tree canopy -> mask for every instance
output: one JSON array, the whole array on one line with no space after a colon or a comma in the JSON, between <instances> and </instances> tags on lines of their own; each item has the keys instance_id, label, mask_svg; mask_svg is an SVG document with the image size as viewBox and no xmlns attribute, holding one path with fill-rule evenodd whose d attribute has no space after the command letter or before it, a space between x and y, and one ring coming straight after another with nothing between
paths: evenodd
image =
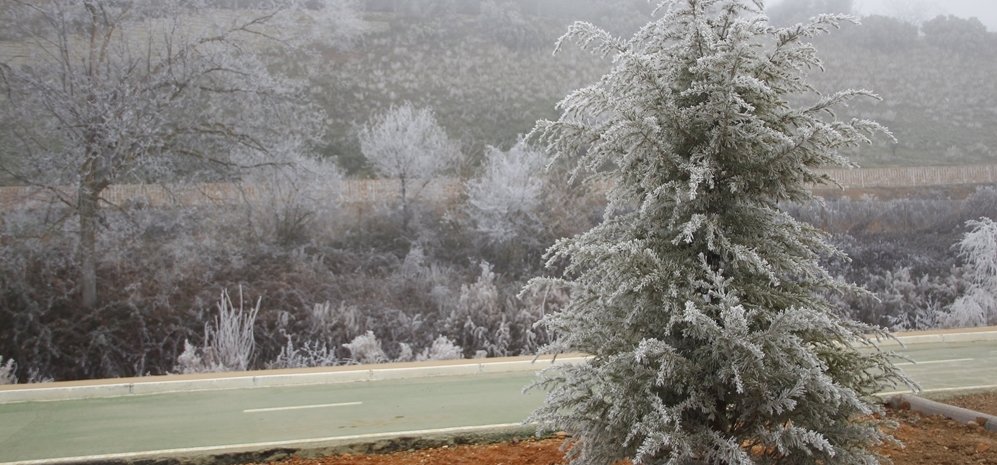
<instances>
[{"instance_id":1,"label":"tree canopy","mask_svg":"<svg viewBox=\"0 0 997 465\"><path fill-rule=\"evenodd\" d=\"M611 186L604 222L584 234L560 241L548 251L548 264L564 270L561 278L535 278L531 288L565 287L572 296L565 310L549 315L543 323L558 337L546 350L592 354L589 363L546 370L538 384L549 391L547 401L531 418L547 429L568 431L576 442L569 452L575 465L604 464L627 458L638 464L876 464L871 447L887 438L868 415L876 409L863 398L902 378L886 354L873 349L867 334L880 334L877 329L849 320L826 297L858 290L833 279L818 262L821 257L840 255L820 230L792 218L780 208L780 202L811 199L810 186L831 181L817 173L817 167L851 165L840 151L868 143L874 135L889 132L870 120L836 121L832 109L850 100L875 96L867 91L848 90L820 96L807 83L807 72L822 66L809 40L839 26L847 16L826 14L802 25L783 28L771 27L761 11L762 3L739 0L683 0L665 3L662 16L625 40L587 23L575 23L563 39L613 59L613 69L596 83L571 93L560 104L560 119L539 122L531 135L557 157L577 159L576 175Z\"/></svg>"},{"instance_id":2,"label":"tree canopy","mask_svg":"<svg viewBox=\"0 0 997 465\"><path fill-rule=\"evenodd\" d=\"M13 0L0 4L0 19L12 30L22 52L0 60L0 131L5 142L0 149L1 171L18 182L50 189L79 219L82 301L86 308L96 304L95 240L103 191L113 183L157 183L226 178L236 169L280 162L282 157L308 151L323 138L325 114L306 98L302 84L269 70L267 53L295 42L298 38L285 35L287 24L301 22L313 10L292 1L278 2L265 10L222 11L211 8L210 2L182 0L137 0L125 2L106 0L55 0L44 2Z\"/></svg>"}]
</instances>

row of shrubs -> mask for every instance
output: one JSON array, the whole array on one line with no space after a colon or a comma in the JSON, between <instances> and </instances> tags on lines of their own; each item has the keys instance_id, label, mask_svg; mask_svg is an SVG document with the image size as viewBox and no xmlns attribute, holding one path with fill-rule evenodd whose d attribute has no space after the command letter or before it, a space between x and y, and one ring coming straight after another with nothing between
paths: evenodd
<instances>
[{"instance_id":1,"label":"row of shrubs","mask_svg":"<svg viewBox=\"0 0 997 465\"><path fill-rule=\"evenodd\" d=\"M55 208L4 212L0 239L0 356L0 379L8 382L97 378L217 370L279 368L409 360L532 354L552 336L534 324L546 312L556 311L568 296L562 288L521 295L525 280L544 273L542 252L559 237L580 232L601 219L600 196L560 182L544 182L533 211L512 211L496 237L494 218L475 211L470 193L484 181L477 179L460 201L445 208L417 198L411 220L404 228L399 208L391 201L360 218L336 207L334 201L260 202L234 205L175 208L134 207L123 211L104 210L99 269L101 305L89 311L80 311L73 222L51 222L65 212ZM872 294L834 297L857 319L899 330L962 324L949 313L953 304L972 283L954 247L967 231L966 220L997 216L997 188L981 188L971 195L952 198L944 191L895 200L837 198L819 204L786 206L794 215L825 229L852 260L828 262L828 269L845 280L866 286ZM316 177L313 182L332 182L326 177Z\"/></svg>"},{"instance_id":2,"label":"row of shrubs","mask_svg":"<svg viewBox=\"0 0 997 465\"><path fill-rule=\"evenodd\" d=\"M16 376L19 381L83 379L215 370L278 368L404 360L532 354L550 337L534 324L543 312L554 311L566 296L556 289L541 295L519 295L524 281L541 272L543 250L557 238L582 231L600 218L599 202L562 182L543 182L541 173L522 171L533 164L509 163L508 157L536 157L536 152L491 150L496 165L522 167L511 170L493 169L467 183L467 193L457 201L443 206L411 192L407 216L393 198L367 208L362 216L339 205L335 191L339 176L331 166L312 166L308 175L256 174L253 182L265 192L242 204L161 207L137 204L102 210L98 268L98 306L89 310L80 310L76 226L70 211L57 207L3 211L0 223L0 355L17 361ZM490 185L536 183L528 202L516 195L503 202Z\"/></svg>"}]
</instances>

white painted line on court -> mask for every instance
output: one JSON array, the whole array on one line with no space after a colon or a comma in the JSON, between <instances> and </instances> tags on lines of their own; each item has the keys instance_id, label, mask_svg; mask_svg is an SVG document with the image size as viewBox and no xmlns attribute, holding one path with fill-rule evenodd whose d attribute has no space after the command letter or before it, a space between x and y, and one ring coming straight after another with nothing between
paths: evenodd
<instances>
[{"instance_id":1,"label":"white painted line on court","mask_svg":"<svg viewBox=\"0 0 997 465\"><path fill-rule=\"evenodd\" d=\"M21 461L0 463L0 465L66 465L78 463L87 463L120 460L131 460L152 457L209 453L214 454L240 451L305 445L359 440L371 440L434 434L467 433L492 430L507 429L527 426L521 423L500 424L393 432L294 440L214 446L126 453Z\"/></svg>"},{"instance_id":2,"label":"white painted line on court","mask_svg":"<svg viewBox=\"0 0 997 465\"><path fill-rule=\"evenodd\" d=\"M910 362L896 363L895 366L910 366L927 365L949 363L955 363L971 361L975 361L975 358L965 358L961 359L938 360L928 361L922 361Z\"/></svg>"},{"instance_id":3,"label":"white painted line on court","mask_svg":"<svg viewBox=\"0 0 997 465\"><path fill-rule=\"evenodd\" d=\"M997 389L997 384L992 385L987 385L967 386L943 388L927 389L920 390L919 393L945 392L977 390L990 389ZM901 391L883 392L873 394L877 396L888 396L893 395L914 393L910 390L905 390Z\"/></svg>"},{"instance_id":4,"label":"white painted line on court","mask_svg":"<svg viewBox=\"0 0 997 465\"><path fill-rule=\"evenodd\" d=\"M347 402L345 403L322 404L310 405L293 406L253 409L243 410L243 413L259 413L283 411L313 409L330 408L362 405L362 402Z\"/></svg>"}]
</instances>

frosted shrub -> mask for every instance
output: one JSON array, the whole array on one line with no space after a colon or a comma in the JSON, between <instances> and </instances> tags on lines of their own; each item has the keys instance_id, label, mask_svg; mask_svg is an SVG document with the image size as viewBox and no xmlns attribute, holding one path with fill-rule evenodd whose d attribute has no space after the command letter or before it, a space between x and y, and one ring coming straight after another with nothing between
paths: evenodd
<instances>
[{"instance_id":1,"label":"frosted shrub","mask_svg":"<svg viewBox=\"0 0 997 465\"><path fill-rule=\"evenodd\" d=\"M415 355L410 344L406 343L400 343L399 345L400 347L399 354L395 361L400 362L408 362L412 361L416 359Z\"/></svg>"},{"instance_id":2,"label":"frosted shrub","mask_svg":"<svg viewBox=\"0 0 997 465\"><path fill-rule=\"evenodd\" d=\"M216 305L218 312L213 325L210 321L204 325L204 346L199 349L185 340L185 351L179 356L177 370L183 373L235 371L244 371L248 369L255 348L254 329L256 318L260 308L261 298L258 299L255 306L248 309L244 307L242 287L239 289L239 307L234 307L227 290L222 292L219 301Z\"/></svg>"},{"instance_id":3,"label":"frosted shrub","mask_svg":"<svg viewBox=\"0 0 997 465\"><path fill-rule=\"evenodd\" d=\"M274 361L267 363L267 369L303 368L316 367L334 366L339 364L339 359L336 357L335 350L330 350L327 345L314 341L310 341L305 343L299 347L295 347L292 337L288 336L287 343L282 349Z\"/></svg>"},{"instance_id":4,"label":"frosted shrub","mask_svg":"<svg viewBox=\"0 0 997 465\"><path fill-rule=\"evenodd\" d=\"M549 262L563 277L534 279L530 287L543 290L547 285L570 287L570 301L563 310L547 315L543 323L556 337L545 351L591 353L590 362L545 370L537 384L549 392L545 404L530 417L545 431L568 431L574 443L567 453L573 465L602 465L628 460L636 464L729 465L786 464L871 465L879 462L872 448L888 438L871 415L878 408L865 397L903 379L888 355L873 349L866 333L886 336L885 331L846 319L823 295L857 290L833 279L819 263L819 256L841 256L822 232L787 215L778 204L811 199L810 184L830 181L814 171L819 167L850 164L838 151L857 147L885 129L869 120L835 121L832 108L870 93L856 90L817 96L806 82L806 71L821 68L810 39L838 26L846 17L826 14L798 27L770 28L758 0L677 0L662 3L663 16L625 40L587 23L575 23L561 41L574 40L584 48L612 58L613 69L593 85L574 92L561 102L559 120L538 122L531 136L557 157L577 159L580 173L594 173L589 182L610 187L604 222L581 235L559 241L548 252Z\"/></svg>"},{"instance_id":5,"label":"frosted shrub","mask_svg":"<svg viewBox=\"0 0 997 465\"><path fill-rule=\"evenodd\" d=\"M201 356L201 350L197 347L191 344L188 340L184 340L184 350L178 357L175 371L183 374L198 373L211 371L209 367L205 366Z\"/></svg>"},{"instance_id":6,"label":"frosted shrub","mask_svg":"<svg viewBox=\"0 0 997 465\"><path fill-rule=\"evenodd\" d=\"M365 334L357 336L350 342L342 345L349 350L351 360L360 364L373 364L387 362L388 358L384 352L379 341L372 331L367 331Z\"/></svg>"},{"instance_id":7,"label":"frosted shrub","mask_svg":"<svg viewBox=\"0 0 997 465\"><path fill-rule=\"evenodd\" d=\"M258 219L250 223L262 229L261 233L272 237L279 245L292 246L307 242L311 231L332 231L337 225L337 215L341 199L342 176L334 163L296 155L288 155L282 163L254 170L246 178L255 191L249 203L250 214Z\"/></svg>"},{"instance_id":8,"label":"frosted shrub","mask_svg":"<svg viewBox=\"0 0 997 465\"><path fill-rule=\"evenodd\" d=\"M0 385L4 385L17 384L18 380L16 374L17 365L13 359L8 359L5 363L2 356L0 356Z\"/></svg>"},{"instance_id":9,"label":"frosted shrub","mask_svg":"<svg viewBox=\"0 0 997 465\"><path fill-rule=\"evenodd\" d=\"M983 217L978 220L970 220L965 224L970 228L958 245L959 255L965 262L964 266L969 284L967 292L953 303L943 321L946 327L963 327L984 326L997 324L997 224L989 218Z\"/></svg>"},{"instance_id":10,"label":"frosted shrub","mask_svg":"<svg viewBox=\"0 0 997 465\"><path fill-rule=\"evenodd\" d=\"M493 329L497 329L500 322L504 321L503 310L500 293L495 283L496 276L490 264L483 261L480 265L480 274L474 283L462 285L456 305L451 311L446 322L447 331L451 334L458 335L458 340L466 349L481 349L489 345L489 338Z\"/></svg>"},{"instance_id":11,"label":"frosted shrub","mask_svg":"<svg viewBox=\"0 0 997 465\"><path fill-rule=\"evenodd\" d=\"M536 234L542 227L540 219L537 214L542 201L543 187L542 173L547 161L542 153L531 148L521 139L513 148L506 152L493 147L488 147L485 154L484 171L479 178L470 180L467 184L468 194L468 211L477 231L492 243L503 244L513 240L536 241Z\"/></svg>"},{"instance_id":12,"label":"frosted shrub","mask_svg":"<svg viewBox=\"0 0 997 465\"><path fill-rule=\"evenodd\" d=\"M364 325L363 314L356 306L348 305L342 301L338 306L334 306L329 302L313 305L307 316L308 325L304 332L313 338L328 343L337 340L345 340L354 335L360 334Z\"/></svg>"},{"instance_id":13,"label":"frosted shrub","mask_svg":"<svg viewBox=\"0 0 997 465\"><path fill-rule=\"evenodd\" d=\"M417 358L418 361L433 360L451 360L463 358L463 349L455 344L456 343L442 334L433 341L432 345L421 352Z\"/></svg>"},{"instance_id":14,"label":"frosted shrub","mask_svg":"<svg viewBox=\"0 0 997 465\"><path fill-rule=\"evenodd\" d=\"M474 283L469 285L462 285L458 303L458 313L464 315L475 315L481 317L493 317L499 314L501 310L500 295L495 283L496 276L491 265L484 261L479 264L480 274Z\"/></svg>"},{"instance_id":15,"label":"frosted shrub","mask_svg":"<svg viewBox=\"0 0 997 465\"><path fill-rule=\"evenodd\" d=\"M414 281L423 279L430 271L424 251L420 246L417 245L410 248L397 271L397 276L404 280Z\"/></svg>"},{"instance_id":16,"label":"frosted shrub","mask_svg":"<svg viewBox=\"0 0 997 465\"><path fill-rule=\"evenodd\" d=\"M486 350L487 355L495 357L502 357L511 355L509 350L512 340L510 325L506 322L504 316L496 331L492 334Z\"/></svg>"},{"instance_id":17,"label":"frosted shrub","mask_svg":"<svg viewBox=\"0 0 997 465\"><path fill-rule=\"evenodd\" d=\"M403 227L407 229L410 212L410 196L415 195L433 179L455 164L460 154L458 144L450 138L439 124L431 108L415 108L410 102L398 106L393 106L386 112L373 118L369 123L360 129L359 138L361 151L378 173L386 178L398 180L400 189L399 196L403 212Z\"/></svg>"},{"instance_id":18,"label":"frosted shrub","mask_svg":"<svg viewBox=\"0 0 997 465\"><path fill-rule=\"evenodd\" d=\"M218 312L214 325L205 325L205 352L213 367L219 371L245 371L248 367L255 347L254 332L254 326L262 299L258 298L255 306L248 309L244 307L242 287L239 289L239 308L234 307L227 291L223 291L217 306Z\"/></svg>"},{"instance_id":19,"label":"frosted shrub","mask_svg":"<svg viewBox=\"0 0 997 465\"><path fill-rule=\"evenodd\" d=\"M363 35L370 30L370 25L363 18L358 0L282 0L281 4L285 6L281 20L277 25L287 30L295 31L293 45L310 49L331 46L341 49L348 49Z\"/></svg>"},{"instance_id":20,"label":"frosted shrub","mask_svg":"<svg viewBox=\"0 0 997 465\"><path fill-rule=\"evenodd\" d=\"M407 292L415 290L422 292L427 292L432 301L439 307L444 306L453 299L449 286L453 279L451 270L438 264L429 262L421 246L416 245L411 248L393 276L397 284Z\"/></svg>"}]
</instances>

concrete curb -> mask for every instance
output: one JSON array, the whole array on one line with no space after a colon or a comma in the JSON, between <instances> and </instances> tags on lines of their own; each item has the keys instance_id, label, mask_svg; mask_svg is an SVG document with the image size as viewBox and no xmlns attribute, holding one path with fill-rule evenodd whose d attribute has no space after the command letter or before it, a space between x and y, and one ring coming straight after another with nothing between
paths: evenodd
<instances>
[{"instance_id":1,"label":"concrete curb","mask_svg":"<svg viewBox=\"0 0 997 465\"><path fill-rule=\"evenodd\" d=\"M889 397L885 402L889 407L899 410L911 410L926 415L941 415L965 425L972 421L990 431L997 432L997 416L992 415L942 403L909 394L902 394Z\"/></svg>"},{"instance_id":2,"label":"concrete curb","mask_svg":"<svg viewBox=\"0 0 997 465\"><path fill-rule=\"evenodd\" d=\"M553 365L580 363L587 358L581 356L564 356L554 359L547 357L533 361L534 358L494 359L430 365L423 363L357 366L331 368L327 371L310 370L305 372L283 370L271 372L216 374L212 377L164 376L128 379L117 382L113 380L102 380L91 383L79 382L0 386L0 404L46 401L73 400L163 394L180 392L259 388L377 381L447 376L461 376L538 371Z\"/></svg>"},{"instance_id":3,"label":"concrete curb","mask_svg":"<svg viewBox=\"0 0 997 465\"><path fill-rule=\"evenodd\" d=\"M578 363L586 359L582 354L569 354L553 359L548 356L535 360L531 357L522 357L430 363L423 362L304 370L287 370L216 374L201 376L160 376L140 378L26 385L0 386L0 404L42 401L68 400L161 394L194 391L242 389L407 379L443 376L457 376L536 371L551 366L554 360L558 363ZM880 347L888 349L925 344L952 344L991 341L997 341L997 328L982 328L975 330L955 330L897 334L895 339L877 341Z\"/></svg>"},{"instance_id":4,"label":"concrete curb","mask_svg":"<svg viewBox=\"0 0 997 465\"><path fill-rule=\"evenodd\" d=\"M902 344L906 346L925 344L943 344L947 343L952 344L991 341L997 341L997 329L989 328L976 331L952 332L945 331L918 333L905 333L895 335L897 340L883 340L879 342L880 347L898 347Z\"/></svg>"},{"instance_id":5,"label":"concrete curb","mask_svg":"<svg viewBox=\"0 0 997 465\"><path fill-rule=\"evenodd\" d=\"M231 465L277 461L293 457L314 458L345 454L386 454L395 452L436 448L447 446L485 444L536 438L536 427L529 425L501 425L495 426L452 428L448 431L416 431L400 433L386 433L377 438L344 438L284 443L261 447L223 446L207 450L182 452L165 451L33 461L9 462L0 465Z\"/></svg>"}]
</instances>

